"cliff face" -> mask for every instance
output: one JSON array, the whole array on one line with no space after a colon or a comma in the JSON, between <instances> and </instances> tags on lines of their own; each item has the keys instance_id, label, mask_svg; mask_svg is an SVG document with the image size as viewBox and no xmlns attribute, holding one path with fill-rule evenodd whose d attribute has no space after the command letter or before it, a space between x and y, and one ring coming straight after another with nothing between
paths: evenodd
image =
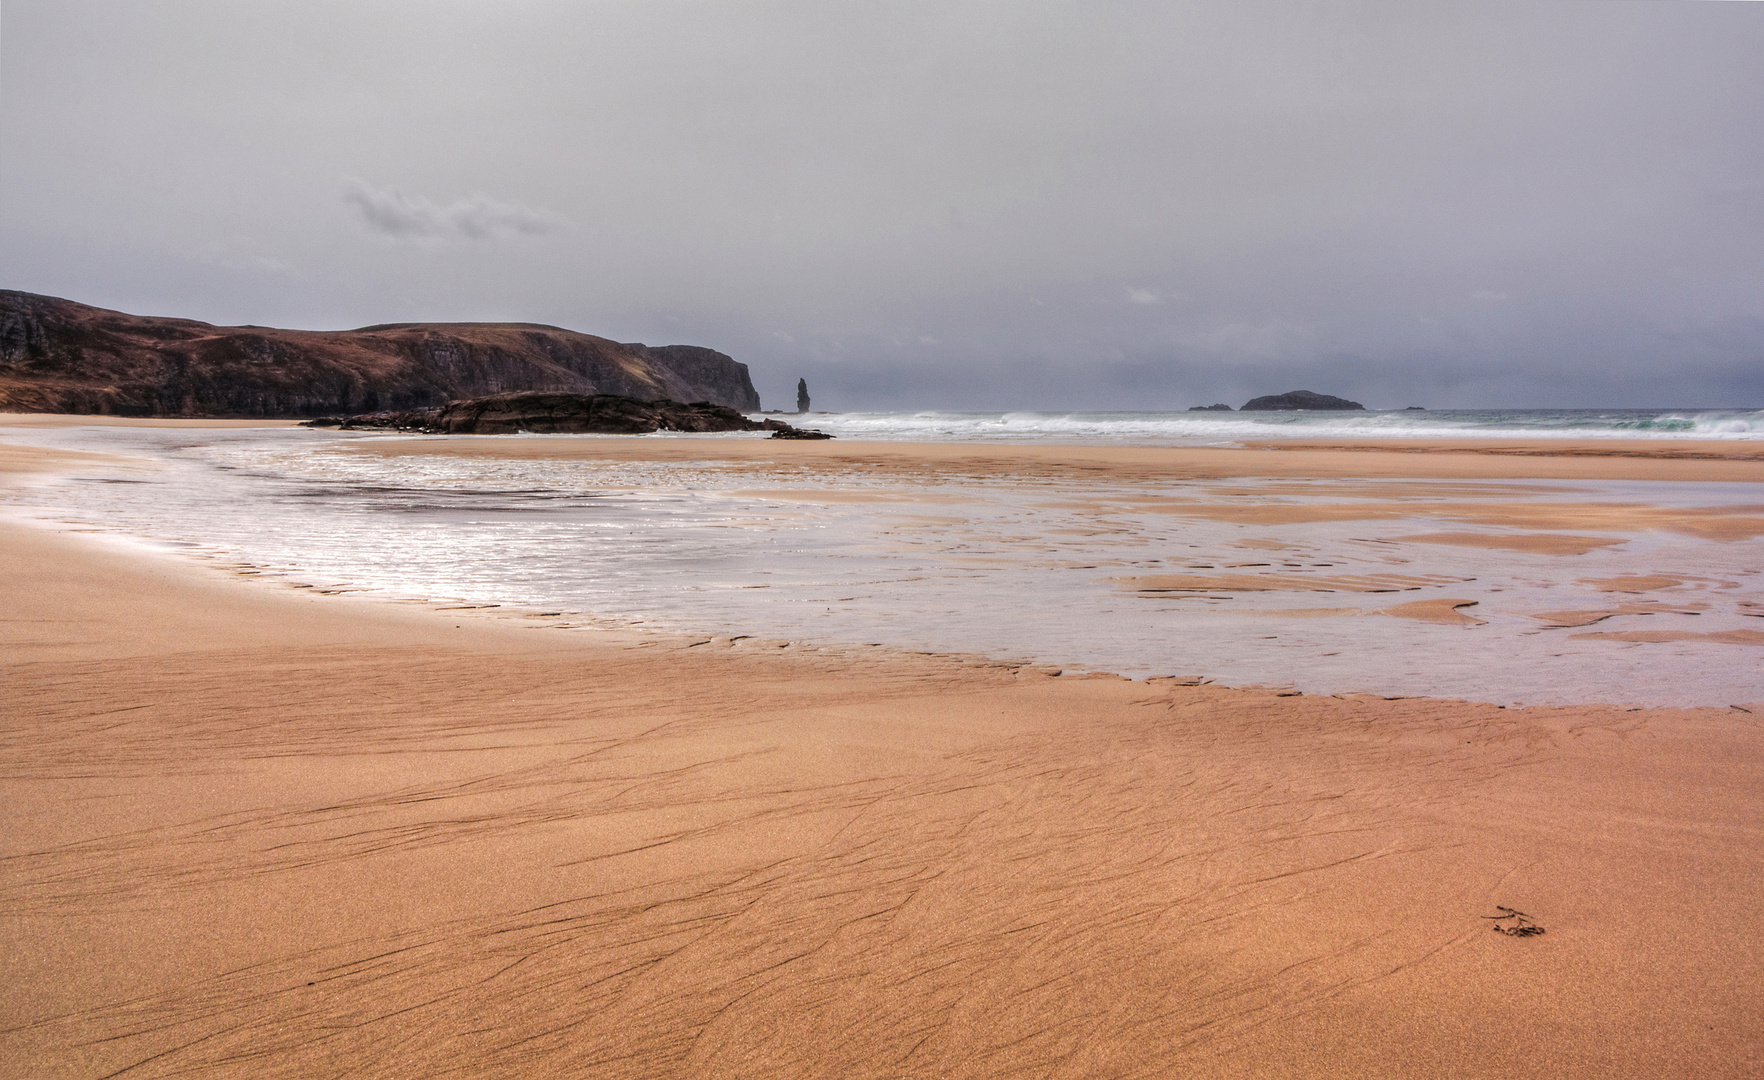
<instances>
[{"instance_id":1,"label":"cliff face","mask_svg":"<svg viewBox=\"0 0 1764 1080\"><path fill-rule=\"evenodd\" d=\"M586 394L615 394L642 400L706 401L749 412L761 407L745 365L705 347L628 344L538 324L478 323L390 324L345 331L302 331L255 327L219 327L191 320L134 316L36 294L0 290L0 410L159 416L289 417L438 407L452 400L523 390L555 390Z\"/></svg>"}]
</instances>

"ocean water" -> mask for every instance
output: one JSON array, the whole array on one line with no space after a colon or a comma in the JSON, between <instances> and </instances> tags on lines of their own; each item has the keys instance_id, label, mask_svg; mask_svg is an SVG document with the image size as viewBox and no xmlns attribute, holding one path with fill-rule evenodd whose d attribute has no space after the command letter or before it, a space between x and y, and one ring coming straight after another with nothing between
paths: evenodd
<instances>
[{"instance_id":1,"label":"ocean water","mask_svg":"<svg viewBox=\"0 0 1764 1080\"><path fill-rule=\"evenodd\" d=\"M705 458L674 463L503 459L358 452L364 444L526 442L520 435L447 440L292 429L93 428L8 430L6 440L121 455L122 460L12 492L1 511L52 526L90 529L294 584L485 606L571 624L959 653L1137 676L1190 675L1228 684L1529 703L1728 704L1764 700L1764 648L1748 642L1764 627L1764 540L1717 541L1684 529L1639 529L1604 509L1641 506L1656 514L1740 507L1764 516L1758 485L1710 483L1429 482L1108 479L797 471L716 458L716 442L753 436L672 436L706 446ZM812 424L850 436L1121 442L1228 439L1132 435L1101 424L1182 426L1190 418L1176 414L813 416ZM1463 546L1427 537L1512 534L1512 508L1547 515L1567 505L1570 519L1534 528L1592 539L1591 550L1569 556ZM1402 604L1463 600L1476 625L1438 625L1386 613ZM1185 592L1147 589L1169 575L1219 584ZM1667 580L1641 592L1612 592L1610 582L1650 576ZM1366 509L1361 517L1317 511L1345 504ZM1088 423L1082 434L1026 433ZM1262 575L1278 588L1235 588ZM968 434L989 422L1011 434Z\"/></svg>"},{"instance_id":2,"label":"ocean water","mask_svg":"<svg viewBox=\"0 0 1764 1080\"><path fill-rule=\"evenodd\" d=\"M1387 438L1394 439L1489 438L1578 438L1764 440L1764 410L1417 410L1322 412L1013 412L815 413L801 423L841 437L899 441L1058 441L1158 443L1212 443L1279 438Z\"/></svg>"}]
</instances>

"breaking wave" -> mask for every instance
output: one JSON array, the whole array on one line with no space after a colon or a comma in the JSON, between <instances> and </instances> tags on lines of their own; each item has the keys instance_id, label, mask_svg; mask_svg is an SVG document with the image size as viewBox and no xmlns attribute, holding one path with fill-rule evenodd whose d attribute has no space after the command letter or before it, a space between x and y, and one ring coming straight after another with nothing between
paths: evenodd
<instances>
[{"instance_id":1,"label":"breaking wave","mask_svg":"<svg viewBox=\"0 0 1764 1080\"><path fill-rule=\"evenodd\" d=\"M1012 412L816 413L802 423L848 439L927 441L1000 441L1027 442L1043 440L1212 442L1278 438L1374 438L1407 439L1474 438L1570 438L1764 440L1764 410L1406 410L1335 412Z\"/></svg>"}]
</instances>

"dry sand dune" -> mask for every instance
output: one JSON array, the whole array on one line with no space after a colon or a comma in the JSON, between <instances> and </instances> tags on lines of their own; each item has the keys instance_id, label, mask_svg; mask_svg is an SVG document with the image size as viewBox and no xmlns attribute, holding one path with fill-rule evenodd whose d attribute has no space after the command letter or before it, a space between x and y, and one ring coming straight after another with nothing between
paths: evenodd
<instances>
[{"instance_id":1,"label":"dry sand dune","mask_svg":"<svg viewBox=\"0 0 1764 1080\"><path fill-rule=\"evenodd\" d=\"M541 629L520 620L299 593L74 537L1 528L0 904L7 989L0 1007L0 1075L53 1077L280 1076L736 1077L1755 1076L1764 1070L1764 833L1764 710L1517 709L1424 699L1339 698L1069 675L958 658ZM1519 910L1547 932L1529 938L1492 932Z\"/></svg>"}]
</instances>

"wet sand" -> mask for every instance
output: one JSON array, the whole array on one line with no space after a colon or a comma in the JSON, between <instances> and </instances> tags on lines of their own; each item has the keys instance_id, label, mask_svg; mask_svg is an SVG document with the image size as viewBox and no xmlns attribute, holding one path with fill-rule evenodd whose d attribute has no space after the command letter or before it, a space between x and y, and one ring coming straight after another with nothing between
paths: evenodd
<instances>
[{"instance_id":1,"label":"wet sand","mask_svg":"<svg viewBox=\"0 0 1764 1080\"><path fill-rule=\"evenodd\" d=\"M1502 480L1549 479L1764 481L1764 447L1756 443L1680 440L1392 441L1388 443L1271 441L1228 447L1083 446L1036 444L893 443L850 441L800 442L753 438L525 437L426 437L356 440L346 452L370 454L439 454L502 459L617 461L727 461L775 469L788 467L905 478L959 474L1042 476L1105 475L1115 479L1342 478Z\"/></svg>"},{"instance_id":2,"label":"wet sand","mask_svg":"<svg viewBox=\"0 0 1764 1080\"><path fill-rule=\"evenodd\" d=\"M111 540L2 526L0 889L7 992L0 1007L0 1075L107 1076L1751 1076L1763 1069L1764 707L1646 711L1601 707L1511 709L1421 698L1319 697L1087 675L881 650L547 629L543 621L320 595L131 551ZM372 441L346 452L569 453L798 455L848 468L947 469L956 461L1017 461L1016 469L1168 468L1140 452L1070 448L803 448L684 440ZM1463 456L1490 478L1573 474L1580 467L1755 471L1752 460ZM1364 451L1218 451L1291 461L1301 476L1379 458ZM1334 475L1422 477L1437 455L1388 453L1390 468ZM1536 937L1494 933L1510 908L1546 930ZM1472 618L1450 598L1396 616ZM1613 579L1614 608L1648 585ZM14 451L6 470L54 466Z\"/></svg>"}]
</instances>

